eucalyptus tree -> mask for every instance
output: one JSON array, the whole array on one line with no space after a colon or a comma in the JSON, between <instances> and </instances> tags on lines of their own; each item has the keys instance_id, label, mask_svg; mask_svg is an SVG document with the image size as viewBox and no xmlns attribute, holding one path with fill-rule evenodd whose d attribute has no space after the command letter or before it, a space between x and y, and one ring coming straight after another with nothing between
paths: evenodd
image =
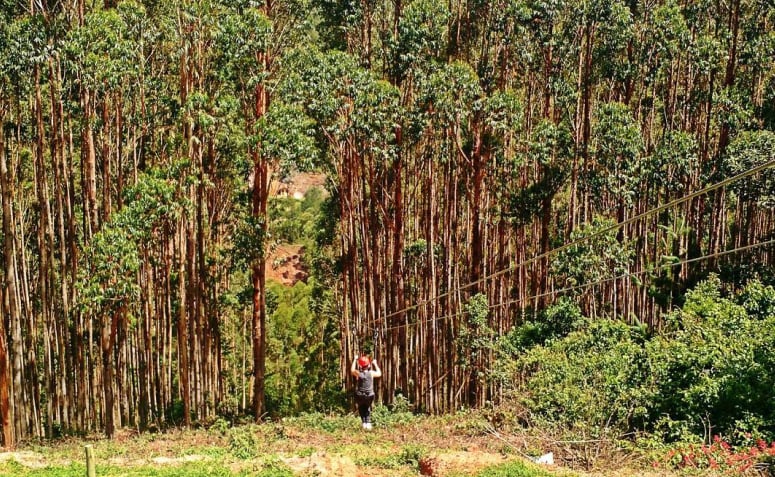
<instances>
[{"instance_id":1,"label":"eucalyptus tree","mask_svg":"<svg viewBox=\"0 0 775 477\"><path fill-rule=\"evenodd\" d=\"M16 286L14 272L12 230L12 216L11 209L13 202L13 196L10 186L12 176L9 171L5 131L4 126L8 112L8 102L10 94L10 82L6 72L10 70L9 60L11 55L9 50L10 42L6 12L1 12L0 17L0 81L0 127L0 190L2 194L3 240L3 289L13 297L15 293ZM9 369L9 352L5 319L1 319L0 324L0 426L2 426L2 445L6 448L13 448L15 440L10 392L11 386ZM2 297L4 316L12 316L5 304L16 302Z\"/></svg>"},{"instance_id":2,"label":"eucalyptus tree","mask_svg":"<svg viewBox=\"0 0 775 477\"><path fill-rule=\"evenodd\" d=\"M116 427L115 418L115 356L116 338L122 322L127 319L129 308L140 293L136 281L136 274L139 267L139 256L136 244L118 216L117 223L106 226L94 236L85 252L84 263L79 272L79 302L84 312L95 317L101 330L100 334L101 370L102 382L101 399L97 401L102 422L108 438L112 438Z\"/></svg>"},{"instance_id":3,"label":"eucalyptus tree","mask_svg":"<svg viewBox=\"0 0 775 477\"><path fill-rule=\"evenodd\" d=\"M403 235L395 232L402 229L403 212L399 218L392 212L401 210L401 197L396 195L396 188L402 187L400 179L392 174L397 170L395 162L399 160L395 130L400 120L399 94L396 87L377 78L375 74L357 66L356 58L340 52L324 53L300 52L287 59L297 73L288 77L284 85L288 98L299 104L314 122L324 157L323 168L337 178L333 191L339 202L338 221L342 263L342 289L344 304L342 328L348 332L342 347L342 377L346 375L347 358L359 350L365 336L371 335L377 328L400 323L401 317L393 313L387 323L385 315L403 306L402 278L395 273L402 267L394 261L403 259ZM409 371L406 332L402 326L387 336L385 361L388 393L397 386L404 388ZM398 196L398 202L390 202Z\"/></svg>"},{"instance_id":4,"label":"eucalyptus tree","mask_svg":"<svg viewBox=\"0 0 775 477\"><path fill-rule=\"evenodd\" d=\"M15 438L42 434L42 424L38 410L40 404L36 345L33 340L37 318L47 324L51 323L52 265L49 229L43 227L28 229L23 216L37 203L39 209L33 212L42 225L51 225L48 207L43 138L43 120L39 71L47 56L46 25L42 15L15 15L6 26L0 59L4 67L0 79L0 108L3 112L3 153L6 170L2 183L4 218L4 313L8 320L9 353L12 391L9 406L13 423L4 432L12 432ZM40 264L36 266L25 251L27 234L33 236L41 253ZM42 293L42 310L31 302L35 293ZM33 273L40 273L40 281L31 284L30 279ZM28 186L34 187L35 199L30 201ZM9 439L10 446L14 439Z\"/></svg>"},{"instance_id":5,"label":"eucalyptus tree","mask_svg":"<svg viewBox=\"0 0 775 477\"><path fill-rule=\"evenodd\" d=\"M260 420L264 409L264 382L266 351L266 280L265 259L267 248L266 240L269 221L267 208L271 182L287 176L290 171L307 169L314 162L316 150L309 136L311 127L298 110L282 104L282 97L275 97L276 84L285 74L279 60L288 49L310 42L311 23L309 3L305 0L287 0L275 2L269 1L263 3L243 2L226 11L221 20L217 37L218 57L222 73L241 106L252 169L250 176L251 198L250 217L245 219L248 226L242 229L249 232L252 237L248 242L256 250L251 260L253 296L252 334L254 387L252 405L255 418Z\"/></svg>"},{"instance_id":6,"label":"eucalyptus tree","mask_svg":"<svg viewBox=\"0 0 775 477\"><path fill-rule=\"evenodd\" d=\"M730 190L738 199L735 212L733 242L737 247L759 242L770 235L775 211L775 175L772 169L768 169L747 180L730 184ZM731 142L724 156L723 172L726 177L735 175L775 159L775 132L764 130L762 131L743 131Z\"/></svg>"}]
</instances>

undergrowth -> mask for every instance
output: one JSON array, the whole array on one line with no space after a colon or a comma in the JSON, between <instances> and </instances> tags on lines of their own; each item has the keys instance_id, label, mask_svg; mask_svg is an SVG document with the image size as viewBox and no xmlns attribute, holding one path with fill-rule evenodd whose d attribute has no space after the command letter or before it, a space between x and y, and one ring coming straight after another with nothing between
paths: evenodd
<instances>
[{"instance_id":1,"label":"undergrowth","mask_svg":"<svg viewBox=\"0 0 775 477\"><path fill-rule=\"evenodd\" d=\"M532 465L523 463L518 461L488 467L475 474L475 477L553 477L557 474L551 474L543 470ZM470 473L455 472L448 474L448 477L471 477Z\"/></svg>"}]
</instances>

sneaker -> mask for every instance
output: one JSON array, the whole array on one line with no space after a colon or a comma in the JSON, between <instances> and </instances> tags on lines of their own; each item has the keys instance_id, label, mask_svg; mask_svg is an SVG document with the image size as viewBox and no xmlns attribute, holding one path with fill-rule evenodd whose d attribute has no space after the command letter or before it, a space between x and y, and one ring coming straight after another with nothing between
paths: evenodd
<instances>
[{"instance_id":1,"label":"sneaker","mask_svg":"<svg viewBox=\"0 0 775 477\"><path fill-rule=\"evenodd\" d=\"M370 423L365 423L363 426L365 430L372 430L372 424Z\"/></svg>"}]
</instances>

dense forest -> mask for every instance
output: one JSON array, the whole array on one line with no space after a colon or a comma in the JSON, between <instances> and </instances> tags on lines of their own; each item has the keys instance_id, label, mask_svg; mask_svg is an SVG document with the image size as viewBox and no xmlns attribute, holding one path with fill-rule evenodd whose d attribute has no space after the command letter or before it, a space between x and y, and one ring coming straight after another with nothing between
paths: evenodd
<instances>
[{"instance_id":1,"label":"dense forest","mask_svg":"<svg viewBox=\"0 0 775 477\"><path fill-rule=\"evenodd\" d=\"M359 350L374 353L384 370L380 397L388 403L399 394L421 412L443 412L500 401L514 386L496 376L520 371L498 368L497 337L557 323L570 316L588 318L595 334L627 343L641 339L617 327L657 333L708 299L733 300L754 279L763 289L775 282L775 27L775 6L769 0L465 0L104 1L0 0L0 194L2 198L2 271L0 337L0 426L5 447L28 438L100 431L112 437L117 427L156 428L231 416L333 409L344 403L348 363ZM290 289L266 282L266 256L281 241L305 244L309 280ZM273 199L269 187L300 170L326 173L326 191L301 201Z\"/></svg>"}]
</instances>

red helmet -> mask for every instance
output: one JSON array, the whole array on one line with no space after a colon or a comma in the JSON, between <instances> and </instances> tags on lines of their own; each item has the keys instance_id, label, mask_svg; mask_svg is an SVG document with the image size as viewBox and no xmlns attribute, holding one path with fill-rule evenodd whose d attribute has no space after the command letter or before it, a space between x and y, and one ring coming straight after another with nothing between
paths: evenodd
<instances>
[{"instance_id":1,"label":"red helmet","mask_svg":"<svg viewBox=\"0 0 775 477\"><path fill-rule=\"evenodd\" d=\"M366 356L360 356L362 357L358 358L358 364L361 368L365 368L369 366L370 362L369 358Z\"/></svg>"}]
</instances>

